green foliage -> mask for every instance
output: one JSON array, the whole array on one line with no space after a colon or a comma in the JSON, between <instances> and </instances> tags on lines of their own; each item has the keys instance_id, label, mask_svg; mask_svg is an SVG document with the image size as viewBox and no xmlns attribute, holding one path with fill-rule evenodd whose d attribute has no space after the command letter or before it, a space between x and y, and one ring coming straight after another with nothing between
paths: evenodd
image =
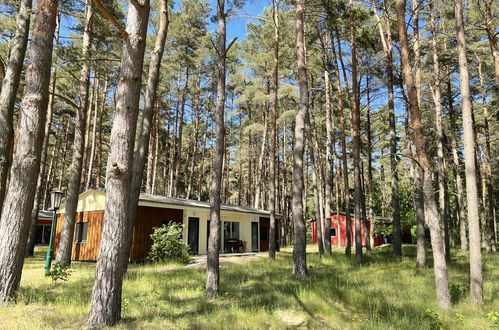
<instances>
[{"instance_id":1,"label":"green foliage","mask_svg":"<svg viewBox=\"0 0 499 330\"><path fill-rule=\"evenodd\" d=\"M443 329L443 325L438 314L434 311L430 309L426 309L425 312L425 319L428 321L429 329L436 330L438 330Z\"/></svg>"},{"instance_id":2,"label":"green foliage","mask_svg":"<svg viewBox=\"0 0 499 330\"><path fill-rule=\"evenodd\" d=\"M63 264L59 263L54 263L54 264L49 272L49 275L54 283L58 281L66 281L68 280L71 273L70 266L68 265Z\"/></svg>"},{"instance_id":3,"label":"green foliage","mask_svg":"<svg viewBox=\"0 0 499 330\"><path fill-rule=\"evenodd\" d=\"M182 225L172 222L161 227L154 228L154 232L150 235L153 242L151 249L146 260L153 262L174 262L185 263L189 261L188 249L189 249L188 245L181 239L182 231Z\"/></svg>"},{"instance_id":4,"label":"green foliage","mask_svg":"<svg viewBox=\"0 0 499 330\"><path fill-rule=\"evenodd\" d=\"M486 314L486 318L492 322L495 327L499 327L499 312L495 311L491 311Z\"/></svg>"}]
</instances>

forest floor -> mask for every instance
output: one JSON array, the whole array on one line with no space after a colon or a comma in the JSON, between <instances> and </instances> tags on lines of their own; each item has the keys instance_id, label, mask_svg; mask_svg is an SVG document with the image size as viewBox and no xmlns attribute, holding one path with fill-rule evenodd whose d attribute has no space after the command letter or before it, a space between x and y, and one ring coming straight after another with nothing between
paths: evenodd
<instances>
[{"instance_id":1,"label":"forest floor","mask_svg":"<svg viewBox=\"0 0 499 330\"><path fill-rule=\"evenodd\" d=\"M364 258L362 266L356 266L338 251L332 257L319 260L315 247L309 246L308 263L310 267L310 278L299 282L291 277L292 255L289 248L277 253L277 262L269 262L265 256L253 257L251 261L228 265L221 268L221 296L214 301L204 297L205 272L203 268L156 264L131 264L123 284L123 319L117 329L263 329L268 328L279 329L296 328L329 329L499 329L499 257L495 255L484 255L485 279L484 292L485 304L479 307L469 304L468 289L468 267L466 254L455 250L450 267L450 290L454 308L449 311L442 311L436 307L432 268L415 269L415 247L404 246L405 257L400 260L393 259L390 248L376 249L372 256ZM69 280L54 282L43 275L43 249L37 249L35 257L26 260L17 304L0 307L0 329L44 329L85 328L96 263L74 262Z\"/></svg>"}]
</instances>

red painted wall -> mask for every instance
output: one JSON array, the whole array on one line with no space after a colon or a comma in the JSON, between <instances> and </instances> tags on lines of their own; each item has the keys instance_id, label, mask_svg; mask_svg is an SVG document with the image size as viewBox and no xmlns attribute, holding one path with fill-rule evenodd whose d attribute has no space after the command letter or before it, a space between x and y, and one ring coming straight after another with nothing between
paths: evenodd
<instances>
[{"instance_id":1,"label":"red painted wall","mask_svg":"<svg viewBox=\"0 0 499 330\"><path fill-rule=\"evenodd\" d=\"M333 213L331 216L331 244L334 246L346 246L346 215L341 213ZM312 240L312 244L317 244L317 240L316 221L311 219ZM351 218L351 238L352 246L354 246L354 235L355 231L354 216L352 213ZM362 245L365 246L366 244L364 236L364 225L362 220L361 222L361 227ZM381 237L374 237L374 245L376 246L381 244ZM370 222L368 219L367 225L368 235L370 232ZM325 220L322 221L323 229L325 226ZM333 236L333 231L337 232L335 236Z\"/></svg>"}]
</instances>

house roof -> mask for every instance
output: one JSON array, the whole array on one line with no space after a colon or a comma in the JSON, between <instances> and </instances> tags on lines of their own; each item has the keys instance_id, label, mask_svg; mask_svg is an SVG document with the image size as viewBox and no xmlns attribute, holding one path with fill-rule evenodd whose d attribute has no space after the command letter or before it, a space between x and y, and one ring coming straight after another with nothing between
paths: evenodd
<instances>
[{"instance_id":1,"label":"house roof","mask_svg":"<svg viewBox=\"0 0 499 330\"><path fill-rule=\"evenodd\" d=\"M38 214L38 218L41 219L52 219L53 215L53 211L41 210L40 210Z\"/></svg>"},{"instance_id":2,"label":"house roof","mask_svg":"<svg viewBox=\"0 0 499 330\"><path fill-rule=\"evenodd\" d=\"M200 208L204 208L209 209L211 204L207 201L201 201L170 197L141 193L139 199L139 206L141 202L148 202L175 205L191 207ZM265 210L244 206L237 206L233 205L221 204L221 210L227 211L249 213L264 215L268 215L271 213Z\"/></svg>"},{"instance_id":3,"label":"house roof","mask_svg":"<svg viewBox=\"0 0 499 330\"><path fill-rule=\"evenodd\" d=\"M139 206L160 207L167 208L176 206L194 208L209 209L211 204L207 201L201 201L178 198L141 193L139 197ZM221 204L221 210L224 211L246 213L268 216L270 215L270 211L244 206ZM91 188L79 194L79 200L94 193L101 196L105 196L106 193L104 189L95 188ZM103 210L104 208L104 202L98 206L98 209ZM61 207L61 208L65 208L65 200ZM278 213L276 216L280 216Z\"/></svg>"}]
</instances>

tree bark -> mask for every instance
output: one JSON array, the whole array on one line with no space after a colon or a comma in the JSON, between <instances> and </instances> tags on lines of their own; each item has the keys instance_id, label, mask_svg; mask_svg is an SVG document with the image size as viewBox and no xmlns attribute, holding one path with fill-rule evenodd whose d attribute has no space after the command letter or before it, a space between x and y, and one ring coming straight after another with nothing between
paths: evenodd
<instances>
[{"instance_id":1,"label":"tree bark","mask_svg":"<svg viewBox=\"0 0 499 330\"><path fill-rule=\"evenodd\" d=\"M332 175L334 164L332 152L333 144L333 124L330 97L329 59L327 55L326 45L326 41L322 34L318 26L318 34L320 38L322 53L322 61L324 72L325 103L326 135L326 148L325 187L325 227L323 230L325 238L324 241L324 250L326 255L332 255L332 250L330 237L331 237L330 231L331 223L332 186L333 182Z\"/></svg>"},{"instance_id":2,"label":"tree bark","mask_svg":"<svg viewBox=\"0 0 499 330\"><path fill-rule=\"evenodd\" d=\"M434 266L437 301L441 308L448 309L451 307L450 297L448 287L447 267L445 257L442 240L438 210L435 202L431 174L431 170L425 144L425 138L422 131L421 114L413 75L409 58L409 50L405 18L405 0L396 0L395 5L401 49L401 60L403 67L404 80L407 87L415 147L416 147L417 159L423 173L423 191L425 204L428 210L430 231L434 261Z\"/></svg>"},{"instance_id":3,"label":"tree bark","mask_svg":"<svg viewBox=\"0 0 499 330\"><path fill-rule=\"evenodd\" d=\"M19 11L16 18L16 26L14 34L8 62L5 71L5 75L2 80L0 96L0 209L1 211L7 187L7 179L12 160L12 146L14 134L13 123L14 105L18 89L26 51L28 39L31 12L32 0L20 0Z\"/></svg>"},{"instance_id":4,"label":"tree bark","mask_svg":"<svg viewBox=\"0 0 499 330\"><path fill-rule=\"evenodd\" d=\"M71 256L77 210L78 199L80 190L80 184L82 177L83 155L85 148L85 136L87 113L89 105L88 98L90 82L90 73L89 52L91 47L92 37L92 25L93 9L91 0L86 0L86 6L84 30L82 45L82 53L83 61L80 73L79 100L80 99L79 107L77 111L76 121L73 144L73 150L72 161L69 180L67 188L66 204L62 230L55 260L55 262L64 265L69 265L71 262Z\"/></svg>"},{"instance_id":5,"label":"tree bark","mask_svg":"<svg viewBox=\"0 0 499 330\"><path fill-rule=\"evenodd\" d=\"M480 229L478 203L477 174L475 159L475 136L472 105L470 91L468 65L466 54L466 45L463 15L463 7L462 0L455 0L455 11L457 43L457 51L459 67L460 83L460 88L462 101L464 144L466 183L467 211L469 230L470 270L470 295L472 304L483 304L483 286L482 261L480 243Z\"/></svg>"},{"instance_id":6,"label":"tree bark","mask_svg":"<svg viewBox=\"0 0 499 330\"><path fill-rule=\"evenodd\" d=\"M489 124L489 106L487 103L487 91L485 87L481 61L477 54L475 54L478 64L478 70L480 82L481 93L483 108L483 132L485 139L485 155L484 174L482 178L484 182L484 187L482 188L483 194L483 202L484 208L488 203L488 221L486 221L486 232L490 247L492 252L497 252L497 242L496 231L494 227L495 221L495 205L494 192L492 184L493 175L492 168L492 159L490 135Z\"/></svg>"},{"instance_id":7,"label":"tree bark","mask_svg":"<svg viewBox=\"0 0 499 330\"><path fill-rule=\"evenodd\" d=\"M360 155L360 113L358 95L357 59L354 12L353 5L353 0L350 0L349 5L349 29L351 49L352 87L351 101L352 111L351 122L352 120L352 133L354 162L354 188L355 194L354 215L355 237L356 264L360 264L362 260L362 248L361 225L361 203L362 199L361 174L360 168L361 164Z\"/></svg>"},{"instance_id":8,"label":"tree bark","mask_svg":"<svg viewBox=\"0 0 499 330\"><path fill-rule=\"evenodd\" d=\"M444 233L444 240L445 256L447 261L450 261L450 240L449 235L447 214L446 197L446 186L445 165L443 139L442 107L441 102L441 90L440 67L440 57L437 43L435 18L432 4L430 4L431 8L430 9L431 31L432 36L434 81L432 90L432 94L435 107L435 121L437 144L437 165L439 212L443 223Z\"/></svg>"},{"instance_id":9,"label":"tree bark","mask_svg":"<svg viewBox=\"0 0 499 330\"><path fill-rule=\"evenodd\" d=\"M293 262L293 274L295 278L304 278L308 276L306 253L306 230L304 218L303 207L304 180L303 171L304 145L305 121L307 117L309 102L306 61L304 28L305 22L305 5L304 0L296 0L296 51L297 61L298 81L300 96L300 107L295 118L295 134L293 170L292 187L292 198L294 233Z\"/></svg>"},{"instance_id":10,"label":"tree bark","mask_svg":"<svg viewBox=\"0 0 499 330\"><path fill-rule=\"evenodd\" d=\"M168 7L168 0L160 0L159 16L160 20L158 26L154 48L151 54L144 101L144 107L142 111L142 120L138 128L139 132L133 159L133 163L132 182L130 191L132 200L131 200L129 213L130 219L130 226L134 225L143 178L144 169L148 153L151 153L150 146L150 132L154 123L154 117L159 115L159 111L154 113L160 76L161 63L163 56L169 24ZM156 140L160 139L157 132Z\"/></svg>"},{"instance_id":11,"label":"tree bark","mask_svg":"<svg viewBox=\"0 0 499 330\"><path fill-rule=\"evenodd\" d=\"M264 166L266 147L267 141L268 121L269 121L268 117L266 113L264 113L264 129L261 146L258 164L258 168L256 176L256 187L254 201L254 208L260 208L261 200L261 188L264 175Z\"/></svg>"},{"instance_id":12,"label":"tree bark","mask_svg":"<svg viewBox=\"0 0 499 330\"><path fill-rule=\"evenodd\" d=\"M182 159L182 150L183 130L184 122L185 106L189 89L188 90L189 78L189 72L186 68L185 79L185 84L182 96L180 116L179 115L178 133L175 154L174 163L175 165L174 170L173 193L173 197L178 197L179 193L180 166Z\"/></svg>"},{"instance_id":13,"label":"tree bark","mask_svg":"<svg viewBox=\"0 0 499 330\"><path fill-rule=\"evenodd\" d=\"M56 25L57 9L58 4L57 0L38 0L37 5L30 49L30 63L26 75L26 85L23 99L20 108L21 114L16 151L14 155L10 172L10 179L6 193L0 220L0 303L5 303L14 298L19 287L28 232L36 187L37 178L40 168L40 159L47 108L53 40Z\"/></svg>"},{"instance_id":14,"label":"tree bark","mask_svg":"<svg viewBox=\"0 0 499 330\"><path fill-rule=\"evenodd\" d=\"M216 47L217 53L217 88L216 107L214 117L216 133L216 140L215 151L211 174L210 205L210 229L207 256L207 266L206 293L207 297L212 298L218 297L220 276L219 271L219 254L221 221L220 218L220 201L223 160L225 145L225 128L224 119L226 95L226 57L227 53L226 44L226 21L225 0L217 0L217 20L218 24L217 33L218 34Z\"/></svg>"},{"instance_id":15,"label":"tree bark","mask_svg":"<svg viewBox=\"0 0 499 330\"><path fill-rule=\"evenodd\" d=\"M338 96L338 106L340 121L340 134L342 154L342 160L344 200L346 219L346 241L345 254L350 257L351 254L351 228L350 205L349 180L348 175L348 167L347 158L345 124L345 118L340 74L338 66L339 65L335 64L336 85ZM333 42L332 52L333 54L333 62L337 63L337 59L335 47Z\"/></svg>"},{"instance_id":16,"label":"tree bark","mask_svg":"<svg viewBox=\"0 0 499 330\"><path fill-rule=\"evenodd\" d=\"M269 260L275 260L276 248L276 208L276 133L277 127L276 127L278 108L279 71L279 10L280 0L273 0L274 43L274 60L273 83L273 104L271 118L271 147L270 154L269 201L270 224L269 233Z\"/></svg>"},{"instance_id":17,"label":"tree bark","mask_svg":"<svg viewBox=\"0 0 499 330\"><path fill-rule=\"evenodd\" d=\"M121 310L122 282L127 266L131 242L132 226L130 212L132 197L130 193L130 187L132 183L133 155L140 94L142 72L149 14L149 1L145 0L143 4L133 1L129 2L126 29L129 37L123 40L123 48L120 71L116 96L116 109L110 139L110 151L107 165L106 198L101 241L96 268L96 273L88 319L88 324L92 327L103 327L115 325L121 319Z\"/></svg>"},{"instance_id":18,"label":"tree bark","mask_svg":"<svg viewBox=\"0 0 499 330\"><path fill-rule=\"evenodd\" d=\"M44 133L40 163L40 171L38 176L33 208L31 215L31 221L29 234L25 252L25 256L34 256L34 251L36 236L36 222L38 219L38 215L43 195L43 186L49 176L50 175L45 176L47 160L47 156L50 137L50 133L54 107L54 95L56 86L57 66L52 65L52 71L50 79L50 88L52 92L49 96ZM57 52L59 41L60 19L60 15L58 15L54 40L55 45L54 48L54 54L58 53Z\"/></svg>"}]
</instances>

